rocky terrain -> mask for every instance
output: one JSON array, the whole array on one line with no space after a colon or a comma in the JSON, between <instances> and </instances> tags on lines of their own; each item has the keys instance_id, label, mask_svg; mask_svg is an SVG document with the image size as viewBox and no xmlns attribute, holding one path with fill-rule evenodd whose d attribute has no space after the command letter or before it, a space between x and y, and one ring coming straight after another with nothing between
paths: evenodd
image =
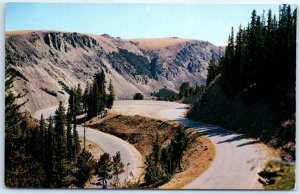
<instances>
[{"instance_id":1,"label":"rocky terrain","mask_svg":"<svg viewBox=\"0 0 300 194\"><path fill-rule=\"evenodd\" d=\"M84 88L96 72L101 70L105 71L107 83L111 79L114 86L117 99L132 99L134 93L141 92L148 98L150 93L164 87L177 91L182 82L189 81L192 85L205 83L208 63L211 58L218 58L223 49L213 45L206 41L202 41L182 39L176 37L160 39L138 39L126 40L119 38L113 38L106 34L102 35L97 35L52 31L17 31L13 32L6 32L6 41L5 45L6 53L6 60L15 70L17 77L14 86L16 93L27 93L23 100L29 100L26 104L26 110L33 112L41 108L53 105L57 105L60 100L65 101L69 98L65 90L66 86L73 87L79 84Z\"/></svg>"}]
</instances>

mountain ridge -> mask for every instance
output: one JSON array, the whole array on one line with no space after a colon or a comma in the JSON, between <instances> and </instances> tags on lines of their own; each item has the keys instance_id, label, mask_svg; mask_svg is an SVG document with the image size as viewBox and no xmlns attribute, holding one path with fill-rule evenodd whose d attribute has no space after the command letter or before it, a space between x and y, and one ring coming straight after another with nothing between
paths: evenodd
<instances>
[{"instance_id":1,"label":"mountain ridge","mask_svg":"<svg viewBox=\"0 0 300 194\"><path fill-rule=\"evenodd\" d=\"M131 99L134 93L141 92L148 98L150 93L164 87L177 91L182 82L189 81L192 85L199 84L205 84L208 63L211 58L218 59L223 50L206 41L203 41L175 38L144 39L128 39L114 38L107 34L97 35L82 33L44 30L40 31L28 30L30 31L12 31L6 32L5 47L7 61L18 73L14 89L18 93L29 92L23 100L30 99L26 105L26 109L33 112L42 107L56 105L60 100L65 102L68 96L62 87L62 83L69 87L73 87L79 84L83 87L92 79L94 73L101 70L105 71L108 83L111 78L114 85L117 99Z\"/></svg>"}]
</instances>

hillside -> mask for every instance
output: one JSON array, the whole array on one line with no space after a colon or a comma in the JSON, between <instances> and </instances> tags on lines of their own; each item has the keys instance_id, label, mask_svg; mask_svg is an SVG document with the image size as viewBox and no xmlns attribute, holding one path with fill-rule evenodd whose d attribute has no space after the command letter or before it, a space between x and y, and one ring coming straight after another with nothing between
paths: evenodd
<instances>
[{"instance_id":1,"label":"hillside","mask_svg":"<svg viewBox=\"0 0 300 194\"><path fill-rule=\"evenodd\" d=\"M240 28L235 36L232 28L232 30L224 56L217 62L211 63L208 69L208 86L203 94L197 101L187 115L191 118L214 124L249 135L281 151L282 158L289 161L295 160L296 144L295 138L296 132L296 20L296 9L292 10L291 6L287 5L279 6L279 15L281 16L277 22L276 16L272 17L272 12L268 11L268 18L266 22L254 11L252 12L250 25L246 28Z\"/></svg>"},{"instance_id":2,"label":"hillside","mask_svg":"<svg viewBox=\"0 0 300 194\"><path fill-rule=\"evenodd\" d=\"M234 99L227 95L222 89L220 85L220 80L218 77L217 80L209 86L203 94L199 96L187 114L188 118L199 121L224 127L224 128L235 131L256 139L254 142L262 142L275 149L278 150L281 156L284 160L291 161L295 160L295 153L296 149L295 138L296 129L295 122L295 118L286 119L278 124L276 117L272 111L269 104L262 101L258 101L247 105L242 99Z\"/></svg>"},{"instance_id":3,"label":"hillside","mask_svg":"<svg viewBox=\"0 0 300 194\"><path fill-rule=\"evenodd\" d=\"M147 97L152 92L164 87L177 91L182 82L188 81L193 85L197 83L204 84L206 79L208 63L212 58L218 58L219 48L206 41L189 40L177 38L151 39L141 39L125 40L118 38L114 38L106 34L102 35L96 35L76 33L52 31L16 31L12 32L6 32L6 40L5 44L6 54L6 59L11 66L16 70L17 78L14 85L14 90L18 93L28 92L22 101L29 99L25 106L28 111L33 112L40 108L58 104L58 100L66 101L68 97L64 86L73 87L79 83L84 88L87 82L89 82L94 74L101 70L105 71L107 82L111 79L114 86L117 99L132 99L134 93L141 92Z\"/></svg>"}]
</instances>

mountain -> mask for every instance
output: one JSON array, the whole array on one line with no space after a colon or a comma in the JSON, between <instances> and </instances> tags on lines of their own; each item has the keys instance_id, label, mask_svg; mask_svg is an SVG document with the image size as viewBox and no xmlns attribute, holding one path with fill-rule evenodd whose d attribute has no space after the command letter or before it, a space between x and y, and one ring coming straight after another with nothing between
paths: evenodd
<instances>
[{"instance_id":1,"label":"mountain","mask_svg":"<svg viewBox=\"0 0 300 194\"><path fill-rule=\"evenodd\" d=\"M177 91L182 82L189 81L192 85L199 84L205 84L207 72L208 62L213 58L219 58L219 53L224 53L222 49L206 41L193 40L177 38L137 39L124 39L111 37L107 34L99 35L53 31L12 31L6 33L6 40L5 44L6 54L6 59L10 65L15 69L17 76L14 86L14 90L18 93L28 92L22 100L29 100L26 104L26 109L33 112L40 108L57 104L59 100L66 101L69 95L63 89L67 87L73 87L79 84L84 88L88 82L90 82L95 72L104 70L107 78L107 84L111 79L114 86L117 99L132 99L134 93L141 92L148 98L150 92L156 91L164 87Z\"/></svg>"}]
</instances>

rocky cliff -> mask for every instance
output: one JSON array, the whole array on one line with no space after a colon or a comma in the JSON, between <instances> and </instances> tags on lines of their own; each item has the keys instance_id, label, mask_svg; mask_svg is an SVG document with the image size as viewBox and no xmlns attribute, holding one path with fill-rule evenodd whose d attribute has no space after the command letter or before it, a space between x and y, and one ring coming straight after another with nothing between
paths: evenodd
<instances>
[{"instance_id":1,"label":"rocky cliff","mask_svg":"<svg viewBox=\"0 0 300 194\"><path fill-rule=\"evenodd\" d=\"M40 108L57 104L59 100L66 101L68 97L67 93L63 90L64 86L73 87L79 83L83 87L91 80L94 73L101 70L105 71L107 82L111 79L114 86L117 99L131 99L134 93L141 92L148 97L150 92L155 91L163 87L167 87L175 91L177 91L182 82L188 81L192 84L204 84L206 79L208 62L212 58L218 58L222 50L208 42L204 41L191 40L176 38L152 39L139 39L127 40L111 37L107 34L97 35L51 31L15 31L17 32L6 32L6 59L11 66L17 71L17 78L14 85L15 91L19 93L28 92L24 99L30 99L26 105L26 109L33 112Z\"/></svg>"}]
</instances>

